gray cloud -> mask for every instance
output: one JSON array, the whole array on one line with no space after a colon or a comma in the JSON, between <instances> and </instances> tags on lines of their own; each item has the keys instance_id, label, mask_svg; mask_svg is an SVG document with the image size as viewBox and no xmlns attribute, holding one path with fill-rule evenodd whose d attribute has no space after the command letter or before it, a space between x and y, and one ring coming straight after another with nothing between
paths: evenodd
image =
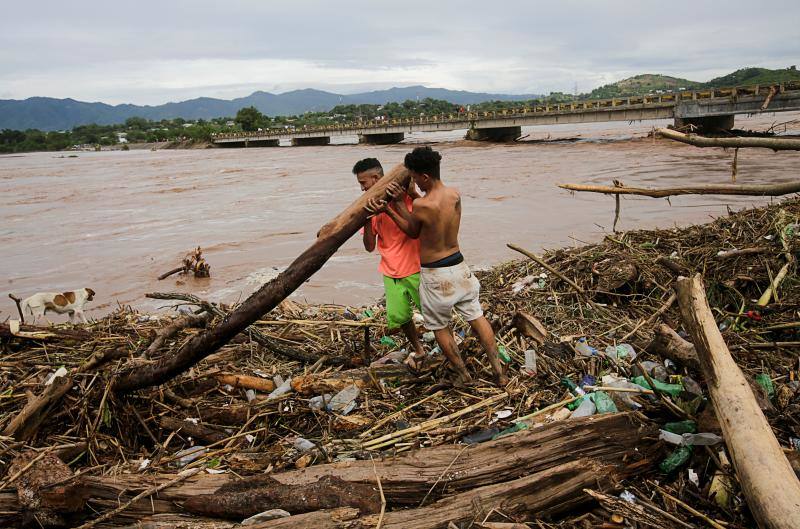
<instances>
[{"instance_id":1,"label":"gray cloud","mask_svg":"<svg viewBox=\"0 0 800 529\"><path fill-rule=\"evenodd\" d=\"M637 73L663 73L702 81L743 66L783 67L796 63L800 53L800 3L774 0L768 9L754 9L751 2L732 0L725 3L688 1L664 2L583 1L539 2L409 1L396 3L297 0L291 3L233 0L224 3L144 0L124 4L93 1L73 2L17 2L5 6L0 26L0 93L5 97L23 98L38 95L113 102L156 103L205 95L233 98L258 89L277 91L309 86L344 91L417 83L478 91L533 92L572 91L575 82L581 91Z\"/></svg>"}]
</instances>

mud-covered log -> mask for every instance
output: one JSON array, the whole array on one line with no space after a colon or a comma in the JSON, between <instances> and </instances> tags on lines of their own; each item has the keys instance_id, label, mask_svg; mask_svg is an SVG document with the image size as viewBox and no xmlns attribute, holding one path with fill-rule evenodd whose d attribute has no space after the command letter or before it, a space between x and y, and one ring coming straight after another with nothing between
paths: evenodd
<instances>
[{"instance_id":1,"label":"mud-covered log","mask_svg":"<svg viewBox=\"0 0 800 529\"><path fill-rule=\"evenodd\" d=\"M346 482L334 476L324 476L316 482L298 485L285 485L267 475L234 482L223 486L212 494L196 496L188 499L183 506L187 511L203 515L238 520L272 509L281 509L294 514L341 507L357 508L361 515L379 512L381 503L377 485Z\"/></svg>"},{"instance_id":2,"label":"mud-covered log","mask_svg":"<svg viewBox=\"0 0 800 529\"><path fill-rule=\"evenodd\" d=\"M150 386L161 384L194 365L223 346L231 339L276 306L323 266L336 251L343 244L364 225L368 214L364 207L370 199L386 199L386 188L395 181L406 187L409 179L409 172L399 164L349 206L349 207L321 229L315 242L282 272L274 279L264 285L227 316L224 320L212 328L196 335L173 355L165 356L154 364L131 369L116 377L112 386L113 392L124 393Z\"/></svg>"},{"instance_id":3,"label":"mud-covered log","mask_svg":"<svg viewBox=\"0 0 800 529\"><path fill-rule=\"evenodd\" d=\"M759 405L744 375L731 356L709 307L703 283L699 274L691 278L681 278L675 283L683 322L693 339L712 402L748 506L761 529L787 529L800 527L800 482L795 475Z\"/></svg>"},{"instance_id":4,"label":"mud-covered log","mask_svg":"<svg viewBox=\"0 0 800 529\"><path fill-rule=\"evenodd\" d=\"M698 371L700 367L698 357L694 345L680 337L672 328L665 324L658 324L654 330L654 337L650 344L646 348L647 352L654 354L660 357L669 359L677 364L685 366Z\"/></svg>"}]
</instances>

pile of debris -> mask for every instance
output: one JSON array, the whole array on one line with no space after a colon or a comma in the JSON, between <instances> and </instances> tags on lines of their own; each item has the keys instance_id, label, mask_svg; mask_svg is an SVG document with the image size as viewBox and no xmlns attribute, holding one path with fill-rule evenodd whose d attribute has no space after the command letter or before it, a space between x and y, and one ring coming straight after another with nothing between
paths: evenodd
<instances>
[{"instance_id":1,"label":"pile of debris","mask_svg":"<svg viewBox=\"0 0 800 529\"><path fill-rule=\"evenodd\" d=\"M709 224L680 229L629 232L606 237L601 243L547 253L480 272L483 302L512 380L506 388L496 388L479 343L464 321L455 324L457 340L478 385L456 388L430 334L425 334L429 356L421 370L408 371L400 338L386 334L382 307L305 306L288 300L204 360L155 388L116 392L117 377L175 354L193 335L227 317L229 309L186 294L154 293L150 297L175 300L179 314L140 314L126 307L86 327L15 328L0 323L0 522L3 526L90 527L428 527L753 527L763 506L752 502L750 477L738 462L717 406L723 393L708 376L697 328L687 323L688 301L675 292L698 284L676 278L701 273L713 318L787 458L800 465L800 368L800 291L794 265L800 246L800 200L788 200L778 205L735 213Z\"/></svg>"}]
</instances>

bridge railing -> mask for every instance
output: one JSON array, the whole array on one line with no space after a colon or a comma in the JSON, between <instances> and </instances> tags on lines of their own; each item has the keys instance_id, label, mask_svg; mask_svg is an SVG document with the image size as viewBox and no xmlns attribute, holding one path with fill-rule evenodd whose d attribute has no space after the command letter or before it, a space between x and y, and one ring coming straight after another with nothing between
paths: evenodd
<instances>
[{"instance_id":1,"label":"bridge railing","mask_svg":"<svg viewBox=\"0 0 800 529\"><path fill-rule=\"evenodd\" d=\"M770 92L781 93L788 91L800 90L800 81L790 81L777 85L757 85L699 90L674 91L654 94L606 99L587 100L557 103L544 103L530 106L492 111L472 111L406 118L395 118L383 120L369 120L299 128L271 129L265 131L218 133L212 135L214 140L260 138L271 139L294 134L313 133L359 131L372 130L379 134L381 130L389 127L411 125L448 124L487 120L519 118L539 114L551 114L590 111L601 111L623 106L636 107L658 104L663 105L673 105L686 100L698 100L729 97L735 99L741 96L767 96Z\"/></svg>"}]
</instances>

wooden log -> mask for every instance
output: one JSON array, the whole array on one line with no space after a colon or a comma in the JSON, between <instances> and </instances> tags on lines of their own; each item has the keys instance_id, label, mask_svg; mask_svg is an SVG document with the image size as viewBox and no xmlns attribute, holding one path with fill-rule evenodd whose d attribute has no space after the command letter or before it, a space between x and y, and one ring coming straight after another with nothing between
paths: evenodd
<instances>
[{"instance_id":1,"label":"wooden log","mask_svg":"<svg viewBox=\"0 0 800 529\"><path fill-rule=\"evenodd\" d=\"M25 441L32 438L54 405L71 389L73 382L72 377L56 377L51 384L44 389L40 395L31 399L17 415L11 420L3 431L1 435L10 436L19 441Z\"/></svg>"},{"instance_id":2,"label":"wooden log","mask_svg":"<svg viewBox=\"0 0 800 529\"><path fill-rule=\"evenodd\" d=\"M661 198L670 196L691 194L710 195L768 196L778 196L800 192L800 182L793 181L788 183L772 184L739 185L731 184L712 184L688 186L675 188L644 188L620 186L605 186L574 184L559 184L558 187L572 191L590 192L606 194L620 194L645 196L655 198Z\"/></svg>"},{"instance_id":3,"label":"wooden log","mask_svg":"<svg viewBox=\"0 0 800 529\"><path fill-rule=\"evenodd\" d=\"M223 441L230 436L220 431L203 425L195 424L192 422L165 416L159 419L159 426L167 430L178 431L185 436L191 437L205 442L209 444Z\"/></svg>"},{"instance_id":4,"label":"wooden log","mask_svg":"<svg viewBox=\"0 0 800 529\"><path fill-rule=\"evenodd\" d=\"M712 147L735 148L749 147L762 148L768 148L776 151L781 150L800 150L800 139L791 138L769 137L737 137L715 138L706 137L694 134L687 134L665 128L659 128L656 132L663 137L698 147Z\"/></svg>"},{"instance_id":5,"label":"wooden log","mask_svg":"<svg viewBox=\"0 0 800 529\"><path fill-rule=\"evenodd\" d=\"M387 365L346 370L327 374L310 374L293 377L291 384L294 391L306 396L337 392L351 385L355 385L360 388L364 388L374 384L373 380L386 379L398 380L408 382L415 380L420 375L412 373L405 364L401 365ZM431 362L425 366L427 370L432 370L442 362Z\"/></svg>"},{"instance_id":6,"label":"wooden log","mask_svg":"<svg viewBox=\"0 0 800 529\"><path fill-rule=\"evenodd\" d=\"M670 359L677 364L685 366L695 370L699 370L700 366L698 357L694 345L680 337L672 328L665 324L660 324L654 328L654 337L650 344L646 347L646 351L661 357Z\"/></svg>"},{"instance_id":7,"label":"wooden log","mask_svg":"<svg viewBox=\"0 0 800 529\"><path fill-rule=\"evenodd\" d=\"M533 340L539 345L543 345L548 335L548 332L542 323L538 319L523 311L518 311L515 315L512 322L519 333Z\"/></svg>"},{"instance_id":8,"label":"wooden log","mask_svg":"<svg viewBox=\"0 0 800 529\"><path fill-rule=\"evenodd\" d=\"M321 229L315 242L280 274L253 294L216 326L196 335L174 354L163 358L151 365L137 367L121 374L114 379L112 389L117 393L124 393L163 383L194 365L223 346L232 338L275 307L324 265L337 249L363 226L368 214L364 208L369 199L386 199L386 189L393 181L407 187L410 175L403 165L398 165L387 174L339 215Z\"/></svg>"},{"instance_id":9,"label":"wooden log","mask_svg":"<svg viewBox=\"0 0 800 529\"><path fill-rule=\"evenodd\" d=\"M63 329L56 327L46 327L22 324L18 327L23 336L16 336L11 330L9 323L0 323L0 338L13 339L26 338L25 334L36 335L33 339L45 341L53 340L62 341L66 343L80 343L92 339L92 333L81 329Z\"/></svg>"},{"instance_id":10,"label":"wooden log","mask_svg":"<svg viewBox=\"0 0 800 529\"><path fill-rule=\"evenodd\" d=\"M346 482L374 486L379 476L389 506L416 506L430 492L429 499L433 501L445 494L470 490L493 483L509 481L582 459L587 459L613 467L636 460L636 449L644 439L658 433L653 427L641 424L634 414L618 413L557 422L466 448L459 445L444 445L423 449L378 461L353 461L314 466L271 475L279 482L289 487L317 482L325 476L334 476ZM167 474L157 475L120 474L115 476L83 476L81 491L96 510L112 509L143 491L170 481L176 476ZM230 474L216 475L200 474L160 491L158 497L145 498L130 505L120 516L124 518L136 518L147 515L181 512L180 504L189 498L201 495L213 495L216 490L234 479ZM14 511L13 498L5 498L0 491L0 507ZM246 477L242 483L257 477Z\"/></svg>"},{"instance_id":11,"label":"wooden log","mask_svg":"<svg viewBox=\"0 0 800 529\"><path fill-rule=\"evenodd\" d=\"M750 510L761 529L786 529L800 527L800 482L794 474L745 377L731 356L709 308L703 283L699 274L691 278L678 278L676 289L683 322L693 338L710 396L735 468Z\"/></svg>"},{"instance_id":12,"label":"wooden log","mask_svg":"<svg viewBox=\"0 0 800 529\"><path fill-rule=\"evenodd\" d=\"M269 475L233 482L220 488L212 494L195 496L189 499L182 505L187 511L201 515L240 520L271 509L281 509L294 514L341 507L357 508L362 515L380 512L380 499L376 485L347 482L334 476L323 476L316 482L298 485L284 485Z\"/></svg>"}]
</instances>

